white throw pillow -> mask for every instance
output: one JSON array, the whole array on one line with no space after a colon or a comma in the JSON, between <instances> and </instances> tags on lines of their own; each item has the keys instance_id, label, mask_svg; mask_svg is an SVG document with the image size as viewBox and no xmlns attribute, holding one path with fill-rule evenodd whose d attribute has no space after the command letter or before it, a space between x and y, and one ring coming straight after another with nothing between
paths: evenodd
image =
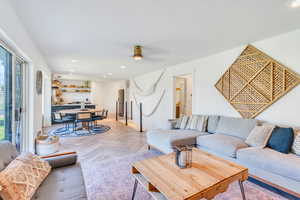
<instances>
[{"instance_id":1,"label":"white throw pillow","mask_svg":"<svg viewBox=\"0 0 300 200\"><path fill-rule=\"evenodd\" d=\"M188 124L186 128L187 129L193 130L197 130L202 132L206 131L207 124L208 118L207 116L193 115L194 116L190 117Z\"/></svg>"},{"instance_id":2,"label":"white throw pillow","mask_svg":"<svg viewBox=\"0 0 300 200\"><path fill-rule=\"evenodd\" d=\"M295 136L294 137L294 141L292 147L292 153L294 153L300 156L300 130L298 129L294 129Z\"/></svg>"},{"instance_id":3,"label":"white throw pillow","mask_svg":"<svg viewBox=\"0 0 300 200\"><path fill-rule=\"evenodd\" d=\"M263 148L266 146L269 139L275 126L271 125L268 125L264 124L266 125L256 126L254 127L245 141L245 143L249 145L250 146L255 147L259 147Z\"/></svg>"}]
</instances>

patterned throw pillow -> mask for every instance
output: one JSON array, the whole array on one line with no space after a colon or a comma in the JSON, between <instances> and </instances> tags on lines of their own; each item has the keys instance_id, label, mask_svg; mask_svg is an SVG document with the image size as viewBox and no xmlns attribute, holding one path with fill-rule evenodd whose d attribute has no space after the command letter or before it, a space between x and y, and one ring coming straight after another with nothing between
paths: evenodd
<instances>
[{"instance_id":1,"label":"patterned throw pillow","mask_svg":"<svg viewBox=\"0 0 300 200\"><path fill-rule=\"evenodd\" d=\"M18 200L30 200L34 194L36 190L42 182L47 176L50 172L51 168L48 162L42 160L37 156L30 153L24 153L19 156L8 165L4 170L0 172L0 195L3 199Z\"/></svg>"},{"instance_id":2,"label":"patterned throw pillow","mask_svg":"<svg viewBox=\"0 0 300 200\"><path fill-rule=\"evenodd\" d=\"M179 119L178 117L176 124L175 125L175 129L180 129L182 118L181 116Z\"/></svg>"},{"instance_id":3,"label":"patterned throw pillow","mask_svg":"<svg viewBox=\"0 0 300 200\"><path fill-rule=\"evenodd\" d=\"M181 121L180 128L181 129L185 129L187 125L189 120L189 116L183 116Z\"/></svg>"},{"instance_id":4,"label":"patterned throw pillow","mask_svg":"<svg viewBox=\"0 0 300 200\"><path fill-rule=\"evenodd\" d=\"M249 145L249 146L258 147L264 148L266 146L269 139L271 135L274 128L274 126L272 125L263 125L259 126L255 126L245 141L245 143Z\"/></svg>"},{"instance_id":5,"label":"patterned throw pillow","mask_svg":"<svg viewBox=\"0 0 300 200\"><path fill-rule=\"evenodd\" d=\"M186 129L195 129L198 119L199 116L195 115L191 115L193 116L190 116L188 123L186 127Z\"/></svg>"},{"instance_id":6,"label":"patterned throw pillow","mask_svg":"<svg viewBox=\"0 0 300 200\"><path fill-rule=\"evenodd\" d=\"M175 129L185 129L187 125L189 120L189 116L184 116L180 117L177 121L176 126L175 124Z\"/></svg>"},{"instance_id":7,"label":"patterned throw pillow","mask_svg":"<svg viewBox=\"0 0 300 200\"><path fill-rule=\"evenodd\" d=\"M294 153L300 156L300 129L294 129L294 135L295 133L294 140L292 147L292 153Z\"/></svg>"},{"instance_id":8,"label":"patterned throw pillow","mask_svg":"<svg viewBox=\"0 0 300 200\"><path fill-rule=\"evenodd\" d=\"M206 131L207 124L208 118L207 116L193 115L194 116L190 117L188 124L186 128L187 129L193 130L197 130L202 132Z\"/></svg>"}]
</instances>

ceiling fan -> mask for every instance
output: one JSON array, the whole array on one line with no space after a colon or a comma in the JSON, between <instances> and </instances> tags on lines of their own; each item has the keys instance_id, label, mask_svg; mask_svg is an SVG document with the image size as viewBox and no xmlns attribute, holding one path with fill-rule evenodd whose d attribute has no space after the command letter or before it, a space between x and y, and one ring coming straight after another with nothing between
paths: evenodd
<instances>
[{"instance_id":1,"label":"ceiling fan","mask_svg":"<svg viewBox=\"0 0 300 200\"><path fill-rule=\"evenodd\" d=\"M144 47L140 45L135 45L134 48L134 53L132 57L134 60L139 61L141 60L154 62L158 62L164 60L161 58L155 57L151 56L151 57L148 56L144 57L143 52L143 50L142 50ZM153 52L153 49L149 48L146 48L148 52L149 50Z\"/></svg>"}]
</instances>

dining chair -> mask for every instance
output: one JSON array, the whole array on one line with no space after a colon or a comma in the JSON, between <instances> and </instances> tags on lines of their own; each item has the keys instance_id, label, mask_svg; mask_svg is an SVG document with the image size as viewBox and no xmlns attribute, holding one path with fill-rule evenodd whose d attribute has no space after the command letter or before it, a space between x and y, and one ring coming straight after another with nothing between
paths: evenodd
<instances>
[{"instance_id":1,"label":"dining chair","mask_svg":"<svg viewBox=\"0 0 300 200\"><path fill-rule=\"evenodd\" d=\"M55 113L52 113L52 118L54 122L59 123L63 123L65 125L64 129L58 131L58 133L60 133L64 132L69 131L70 125L71 124L75 123L74 122L74 118L73 118L70 116L62 116L62 114L57 112L53 112Z\"/></svg>"},{"instance_id":2,"label":"dining chair","mask_svg":"<svg viewBox=\"0 0 300 200\"><path fill-rule=\"evenodd\" d=\"M105 120L106 119L108 118L108 110L106 110L104 116L103 114Z\"/></svg>"},{"instance_id":3,"label":"dining chair","mask_svg":"<svg viewBox=\"0 0 300 200\"><path fill-rule=\"evenodd\" d=\"M103 109L101 113L102 116L105 116L105 109Z\"/></svg>"},{"instance_id":4,"label":"dining chair","mask_svg":"<svg viewBox=\"0 0 300 200\"><path fill-rule=\"evenodd\" d=\"M94 124L94 126L97 126L97 122L98 120L102 120L104 118L103 113L103 111L97 111L99 112L95 112L92 117L92 120Z\"/></svg>"},{"instance_id":5,"label":"dining chair","mask_svg":"<svg viewBox=\"0 0 300 200\"><path fill-rule=\"evenodd\" d=\"M91 112L79 112L76 114L76 118L74 124L75 129L75 133L76 133L77 123L86 123L88 124L87 128L90 133L90 122L92 122L92 116Z\"/></svg>"}]
</instances>

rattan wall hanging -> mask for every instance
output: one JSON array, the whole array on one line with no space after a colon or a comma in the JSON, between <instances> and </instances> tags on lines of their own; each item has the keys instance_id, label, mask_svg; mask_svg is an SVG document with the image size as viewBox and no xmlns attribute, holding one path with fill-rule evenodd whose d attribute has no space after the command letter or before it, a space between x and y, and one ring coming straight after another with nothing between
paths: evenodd
<instances>
[{"instance_id":1,"label":"rattan wall hanging","mask_svg":"<svg viewBox=\"0 0 300 200\"><path fill-rule=\"evenodd\" d=\"M215 85L217 89L226 99L240 114L244 118L254 118L279 99L300 83L300 76L294 72L256 48L250 45L248 45L238 58L222 76Z\"/></svg>"}]
</instances>

